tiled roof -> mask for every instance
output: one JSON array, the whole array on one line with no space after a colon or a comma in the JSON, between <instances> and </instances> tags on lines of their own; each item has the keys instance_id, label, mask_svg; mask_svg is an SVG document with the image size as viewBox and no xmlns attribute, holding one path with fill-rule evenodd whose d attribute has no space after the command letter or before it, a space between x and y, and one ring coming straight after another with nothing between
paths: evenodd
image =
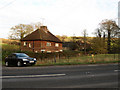
<instances>
[{"instance_id":1,"label":"tiled roof","mask_svg":"<svg viewBox=\"0 0 120 90\"><path fill-rule=\"evenodd\" d=\"M38 29L25 37L22 39L20 40L23 41L30 41L28 40L33 41L38 40L47 41L60 42L61 42L59 39L50 32L49 31L46 26L41 26L40 29Z\"/></svg>"}]
</instances>

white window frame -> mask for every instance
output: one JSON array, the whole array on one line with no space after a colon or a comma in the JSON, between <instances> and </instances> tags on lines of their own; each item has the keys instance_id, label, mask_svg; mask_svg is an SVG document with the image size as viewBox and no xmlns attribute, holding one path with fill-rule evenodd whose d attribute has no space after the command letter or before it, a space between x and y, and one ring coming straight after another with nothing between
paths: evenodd
<instances>
[{"instance_id":1,"label":"white window frame","mask_svg":"<svg viewBox=\"0 0 120 90\"><path fill-rule=\"evenodd\" d=\"M63 52L63 50L60 50L60 52Z\"/></svg>"},{"instance_id":2,"label":"white window frame","mask_svg":"<svg viewBox=\"0 0 120 90\"><path fill-rule=\"evenodd\" d=\"M38 51L35 51L35 53L38 53Z\"/></svg>"},{"instance_id":3,"label":"white window frame","mask_svg":"<svg viewBox=\"0 0 120 90\"><path fill-rule=\"evenodd\" d=\"M47 41L46 46L51 46L51 44L52 43L48 42Z\"/></svg>"},{"instance_id":4,"label":"white window frame","mask_svg":"<svg viewBox=\"0 0 120 90\"><path fill-rule=\"evenodd\" d=\"M29 48L31 48L31 43L29 43Z\"/></svg>"},{"instance_id":5,"label":"white window frame","mask_svg":"<svg viewBox=\"0 0 120 90\"><path fill-rule=\"evenodd\" d=\"M25 41L23 45L26 46L27 46L27 43Z\"/></svg>"},{"instance_id":6,"label":"white window frame","mask_svg":"<svg viewBox=\"0 0 120 90\"><path fill-rule=\"evenodd\" d=\"M59 43L55 43L55 47L59 47Z\"/></svg>"},{"instance_id":7,"label":"white window frame","mask_svg":"<svg viewBox=\"0 0 120 90\"><path fill-rule=\"evenodd\" d=\"M43 49L41 49L41 52L45 52L45 50Z\"/></svg>"},{"instance_id":8,"label":"white window frame","mask_svg":"<svg viewBox=\"0 0 120 90\"><path fill-rule=\"evenodd\" d=\"M47 51L47 53L51 53L51 51Z\"/></svg>"},{"instance_id":9,"label":"white window frame","mask_svg":"<svg viewBox=\"0 0 120 90\"><path fill-rule=\"evenodd\" d=\"M40 50L44 52L45 50L44 49Z\"/></svg>"}]
</instances>

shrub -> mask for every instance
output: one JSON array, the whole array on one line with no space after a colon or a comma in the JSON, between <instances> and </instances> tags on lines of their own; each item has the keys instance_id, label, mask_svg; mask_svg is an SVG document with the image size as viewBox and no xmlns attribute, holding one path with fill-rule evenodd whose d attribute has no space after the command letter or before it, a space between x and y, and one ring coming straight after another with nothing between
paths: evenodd
<instances>
[{"instance_id":1,"label":"shrub","mask_svg":"<svg viewBox=\"0 0 120 90\"><path fill-rule=\"evenodd\" d=\"M2 44L2 58L3 62L5 58L6 57L12 53L15 53L19 51L20 49L21 48L17 45L12 45L6 44Z\"/></svg>"}]
</instances>

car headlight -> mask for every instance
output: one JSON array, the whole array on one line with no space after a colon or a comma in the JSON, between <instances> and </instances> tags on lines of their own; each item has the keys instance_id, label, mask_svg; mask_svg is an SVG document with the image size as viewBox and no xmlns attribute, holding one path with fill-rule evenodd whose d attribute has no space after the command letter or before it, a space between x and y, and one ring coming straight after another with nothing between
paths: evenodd
<instances>
[{"instance_id":1,"label":"car headlight","mask_svg":"<svg viewBox=\"0 0 120 90\"><path fill-rule=\"evenodd\" d=\"M36 60L36 58L33 59Z\"/></svg>"},{"instance_id":2,"label":"car headlight","mask_svg":"<svg viewBox=\"0 0 120 90\"><path fill-rule=\"evenodd\" d=\"M23 59L23 61L28 61L28 59Z\"/></svg>"}]
</instances>

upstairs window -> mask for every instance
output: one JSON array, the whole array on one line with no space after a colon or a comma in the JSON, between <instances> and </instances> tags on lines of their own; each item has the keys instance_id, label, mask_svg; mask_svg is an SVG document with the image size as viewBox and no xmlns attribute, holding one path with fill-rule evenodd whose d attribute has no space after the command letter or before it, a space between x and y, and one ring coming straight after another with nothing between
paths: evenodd
<instances>
[{"instance_id":1,"label":"upstairs window","mask_svg":"<svg viewBox=\"0 0 120 90\"><path fill-rule=\"evenodd\" d=\"M59 44L57 43L56 42L55 47L59 47Z\"/></svg>"},{"instance_id":2,"label":"upstairs window","mask_svg":"<svg viewBox=\"0 0 120 90\"><path fill-rule=\"evenodd\" d=\"M51 46L51 43L49 42L47 42L46 46Z\"/></svg>"},{"instance_id":3,"label":"upstairs window","mask_svg":"<svg viewBox=\"0 0 120 90\"><path fill-rule=\"evenodd\" d=\"M24 42L24 46L27 46L27 42Z\"/></svg>"}]
</instances>

